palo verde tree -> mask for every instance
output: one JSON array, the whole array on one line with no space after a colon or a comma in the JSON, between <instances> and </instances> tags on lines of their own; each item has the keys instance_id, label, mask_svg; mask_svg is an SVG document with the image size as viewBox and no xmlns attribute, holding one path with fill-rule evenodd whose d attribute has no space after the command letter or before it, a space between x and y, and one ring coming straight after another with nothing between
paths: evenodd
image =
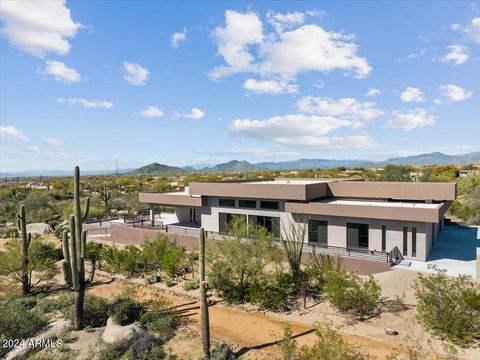
<instances>
[{"instance_id":1,"label":"palo verde tree","mask_svg":"<svg viewBox=\"0 0 480 360\"><path fill-rule=\"evenodd\" d=\"M80 199L81 195L80 182L80 169L76 165L74 173L74 211L69 220L69 231L65 230L63 233L63 244L65 260L62 265L64 273L65 280L67 284L71 284L75 293L74 300L74 317L73 315L74 330L81 330L83 327L83 309L86 283L85 278L85 269L86 239L86 232L82 228L82 224L88 216L90 201L88 196L85 200L85 204L83 214L81 210Z\"/></svg>"},{"instance_id":2,"label":"palo verde tree","mask_svg":"<svg viewBox=\"0 0 480 360\"><path fill-rule=\"evenodd\" d=\"M209 316L206 285L205 276L205 235L204 230L202 227L200 230L199 245L199 255L200 299L201 323L201 327L202 343L204 359L210 359L210 339Z\"/></svg>"},{"instance_id":3,"label":"palo verde tree","mask_svg":"<svg viewBox=\"0 0 480 360\"><path fill-rule=\"evenodd\" d=\"M104 185L103 189L100 190L101 199L103 200L105 207L105 209L108 213L109 209L109 201L111 198L111 192L112 191L108 190L106 183L104 183Z\"/></svg>"}]
</instances>

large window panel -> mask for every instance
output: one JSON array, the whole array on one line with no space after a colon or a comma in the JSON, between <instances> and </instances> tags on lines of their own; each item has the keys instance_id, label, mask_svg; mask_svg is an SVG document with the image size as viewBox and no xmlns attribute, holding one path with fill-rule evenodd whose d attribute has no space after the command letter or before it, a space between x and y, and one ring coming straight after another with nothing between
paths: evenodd
<instances>
[{"instance_id":1,"label":"large window panel","mask_svg":"<svg viewBox=\"0 0 480 360\"><path fill-rule=\"evenodd\" d=\"M225 213L219 213L219 230L220 234L227 234L229 229L229 226L234 217L241 217L246 225L247 218L246 215L237 214Z\"/></svg>"},{"instance_id":2,"label":"large window panel","mask_svg":"<svg viewBox=\"0 0 480 360\"><path fill-rule=\"evenodd\" d=\"M320 245L328 245L328 222L321 220L309 220L308 228L309 232L309 243Z\"/></svg>"},{"instance_id":3,"label":"large window panel","mask_svg":"<svg viewBox=\"0 0 480 360\"><path fill-rule=\"evenodd\" d=\"M356 249L367 250L369 246L369 228L368 224L352 223L347 223L347 247L351 249Z\"/></svg>"}]
</instances>

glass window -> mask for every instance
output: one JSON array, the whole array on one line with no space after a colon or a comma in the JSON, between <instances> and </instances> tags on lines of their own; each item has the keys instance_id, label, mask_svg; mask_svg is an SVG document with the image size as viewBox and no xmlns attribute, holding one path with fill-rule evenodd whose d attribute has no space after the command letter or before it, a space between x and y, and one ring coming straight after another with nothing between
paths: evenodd
<instances>
[{"instance_id":1,"label":"glass window","mask_svg":"<svg viewBox=\"0 0 480 360\"><path fill-rule=\"evenodd\" d=\"M257 226L261 226L265 228L269 233L271 233L273 238L278 239L280 236L280 222L278 217L259 216L253 215L249 215L249 224L256 224Z\"/></svg>"},{"instance_id":2,"label":"glass window","mask_svg":"<svg viewBox=\"0 0 480 360\"><path fill-rule=\"evenodd\" d=\"M412 257L416 257L416 243L417 231L416 227L412 227Z\"/></svg>"},{"instance_id":3,"label":"glass window","mask_svg":"<svg viewBox=\"0 0 480 360\"><path fill-rule=\"evenodd\" d=\"M263 209L267 209L278 210L279 208L279 202L275 201L260 201L260 208Z\"/></svg>"},{"instance_id":4,"label":"glass window","mask_svg":"<svg viewBox=\"0 0 480 360\"><path fill-rule=\"evenodd\" d=\"M308 228L309 232L309 236L308 241L315 244L324 245L328 245L328 222L321 220L309 220Z\"/></svg>"},{"instance_id":5,"label":"glass window","mask_svg":"<svg viewBox=\"0 0 480 360\"><path fill-rule=\"evenodd\" d=\"M228 230L229 225L234 217L241 217L246 225L246 215L233 214L227 213L219 213L219 230L220 234L227 234L229 229Z\"/></svg>"},{"instance_id":6,"label":"glass window","mask_svg":"<svg viewBox=\"0 0 480 360\"><path fill-rule=\"evenodd\" d=\"M226 207L235 207L235 199L228 199L220 198L219 201L219 206Z\"/></svg>"},{"instance_id":7,"label":"glass window","mask_svg":"<svg viewBox=\"0 0 480 360\"><path fill-rule=\"evenodd\" d=\"M369 228L368 224L351 223L347 223L347 247L351 249L368 249L369 245Z\"/></svg>"},{"instance_id":8,"label":"glass window","mask_svg":"<svg viewBox=\"0 0 480 360\"><path fill-rule=\"evenodd\" d=\"M256 200L239 200L239 207L244 208L255 208L257 207L256 202Z\"/></svg>"},{"instance_id":9,"label":"glass window","mask_svg":"<svg viewBox=\"0 0 480 360\"><path fill-rule=\"evenodd\" d=\"M407 256L408 252L408 227L404 226L406 227L403 227L403 256Z\"/></svg>"},{"instance_id":10,"label":"glass window","mask_svg":"<svg viewBox=\"0 0 480 360\"><path fill-rule=\"evenodd\" d=\"M386 252L386 235L387 229L386 225L382 225L382 252Z\"/></svg>"}]
</instances>

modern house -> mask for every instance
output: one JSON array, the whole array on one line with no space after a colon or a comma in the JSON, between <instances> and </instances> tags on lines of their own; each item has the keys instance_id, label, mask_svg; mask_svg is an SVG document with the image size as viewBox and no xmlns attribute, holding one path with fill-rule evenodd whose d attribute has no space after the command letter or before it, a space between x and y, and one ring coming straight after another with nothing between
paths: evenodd
<instances>
[{"instance_id":1,"label":"modern house","mask_svg":"<svg viewBox=\"0 0 480 360\"><path fill-rule=\"evenodd\" d=\"M371 182L345 179L277 179L266 181L202 182L193 182L182 192L152 193L140 193L139 202L150 204L151 214L148 226L168 232L187 235L202 226L210 239L222 239L219 235L226 233L229 223L234 215L241 216L246 223L253 223L265 227L276 238L282 237L282 232L287 231L292 224L305 224L309 227L304 240L306 252L312 249L324 250L333 249L362 253L372 257L389 253L396 247L404 258L425 261L443 227L444 215L456 195L456 183ZM172 220L165 222L160 218L155 221L155 211L159 205L173 207L176 213Z\"/></svg>"}]
</instances>

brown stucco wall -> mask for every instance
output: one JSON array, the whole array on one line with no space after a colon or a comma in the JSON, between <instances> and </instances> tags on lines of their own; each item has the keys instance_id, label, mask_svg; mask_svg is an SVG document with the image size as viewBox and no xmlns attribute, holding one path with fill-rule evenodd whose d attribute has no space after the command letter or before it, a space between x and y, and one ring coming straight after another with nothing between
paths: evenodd
<instances>
[{"instance_id":1,"label":"brown stucco wall","mask_svg":"<svg viewBox=\"0 0 480 360\"><path fill-rule=\"evenodd\" d=\"M110 237L110 241L114 243L119 243L129 245L140 245L147 240L153 240L160 232L155 230L143 229L120 226L115 226L110 229L111 233ZM367 275L386 271L390 270L390 264L386 262L372 261L361 259L345 257L341 257L340 260L343 268L348 271L356 271L362 275ZM172 237L179 244L185 246L186 250L198 249L198 238L190 236L178 235L167 233L167 235ZM303 262L307 262L312 254L304 252ZM218 240L206 239L207 246L212 246Z\"/></svg>"},{"instance_id":2,"label":"brown stucco wall","mask_svg":"<svg viewBox=\"0 0 480 360\"><path fill-rule=\"evenodd\" d=\"M175 205L196 207L200 207L204 205L204 199L201 197L193 197L187 194L184 195L167 193L139 193L139 202L143 203L147 203L169 205Z\"/></svg>"}]
</instances>

